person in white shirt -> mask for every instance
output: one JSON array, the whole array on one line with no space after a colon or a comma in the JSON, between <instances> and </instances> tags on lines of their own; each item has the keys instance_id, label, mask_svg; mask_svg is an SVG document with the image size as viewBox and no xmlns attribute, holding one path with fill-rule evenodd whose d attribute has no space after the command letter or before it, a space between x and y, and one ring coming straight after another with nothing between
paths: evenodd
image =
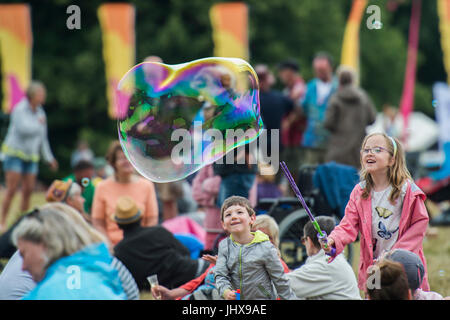
<instances>
[{"instance_id":1,"label":"person in white shirt","mask_svg":"<svg viewBox=\"0 0 450 320\"><path fill-rule=\"evenodd\" d=\"M304 265L294 270L286 275L295 294L300 299L348 300L361 300L356 278L352 268L342 254L338 256L330 263L328 263L328 257L321 247L317 237L317 232L310 221L304 227L304 235L302 239L307 251L308 258ZM316 220L322 230L329 235L335 226L335 222L333 218L325 216L317 216Z\"/></svg>"}]
</instances>

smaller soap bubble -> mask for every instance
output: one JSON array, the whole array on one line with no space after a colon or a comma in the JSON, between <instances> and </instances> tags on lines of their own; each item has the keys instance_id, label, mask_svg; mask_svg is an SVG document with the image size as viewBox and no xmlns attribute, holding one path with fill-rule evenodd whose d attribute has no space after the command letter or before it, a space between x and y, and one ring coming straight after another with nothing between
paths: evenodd
<instances>
[{"instance_id":1,"label":"smaller soap bubble","mask_svg":"<svg viewBox=\"0 0 450 320\"><path fill-rule=\"evenodd\" d=\"M444 277L445 275L445 271L443 270L439 270L439 275L440 277Z\"/></svg>"},{"instance_id":2,"label":"smaller soap bubble","mask_svg":"<svg viewBox=\"0 0 450 320\"><path fill-rule=\"evenodd\" d=\"M438 103L439 102L435 99L433 100L432 101L432 105L435 109L437 107Z\"/></svg>"},{"instance_id":3,"label":"smaller soap bubble","mask_svg":"<svg viewBox=\"0 0 450 320\"><path fill-rule=\"evenodd\" d=\"M88 186L90 181L89 178L85 178L87 177L83 178L82 177L81 184L83 187L87 187Z\"/></svg>"}]
</instances>

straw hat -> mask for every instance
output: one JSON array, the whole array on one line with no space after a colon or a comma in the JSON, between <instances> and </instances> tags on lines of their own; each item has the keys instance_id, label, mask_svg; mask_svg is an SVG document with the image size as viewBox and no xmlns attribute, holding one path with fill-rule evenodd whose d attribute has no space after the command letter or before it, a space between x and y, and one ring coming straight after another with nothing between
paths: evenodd
<instances>
[{"instance_id":1,"label":"straw hat","mask_svg":"<svg viewBox=\"0 0 450 320\"><path fill-rule=\"evenodd\" d=\"M117 201L116 206L115 213L112 218L112 219L119 224L129 224L138 221L141 217L141 213L133 199L127 196L121 196Z\"/></svg>"},{"instance_id":2,"label":"straw hat","mask_svg":"<svg viewBox=\"0 0 450 320\"><path fill-rule=\"evenodd\" d=\"M69 193L70 188L72 184L72 180L70 178L68 181L56 180L52 183L47 192L46 197L46 201L49 202L64 202L66 199Z\"/></svg>"}]
</instances>

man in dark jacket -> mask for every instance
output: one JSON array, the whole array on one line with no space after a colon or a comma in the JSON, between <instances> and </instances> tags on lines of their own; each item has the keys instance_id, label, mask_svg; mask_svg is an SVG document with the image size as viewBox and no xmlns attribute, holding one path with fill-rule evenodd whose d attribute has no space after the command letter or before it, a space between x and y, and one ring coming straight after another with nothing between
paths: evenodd
<instances>
[{"instance_id":1,"label":"man in dark jacket","mask_svg":"<svg viewBox=\"0 0 450 320\"><path fill-rule=\"evenodd\" d=\"M201 275L209 265L204 260L200 259L195 260L190 258L189 250L176 239L171 232L161 226L143 227L140 225L141 213L132 199L128 197L122 197L117 201L116 212L113 219L117 222L119 227L124 231L124 238L114 248L114 255L126 266L133 276L138 286L139 290L149 289L148 276L157 274L158 278L160 284L168 288L175 288Z\"/></svg>"},{"instance_id":2,"label":"man in dark jacket","mask_svg":"<svg viewBox=\"0 0 450 320\"><path fill-rule=\"evenodd\" d=\"M366 134L366 127L374 122L376 118L376 110L370 99L364 91L355 85L355 75L353 70L349 67L341 66L338 71L339 86L337 91L329 100L325 118L324 127L329 130L331 134L329 139L327 151L325 157L325 162L334 161L338 163L349 165L358 169L360 166L360 153L361 145Z\"/></svg>"}]
</instances>

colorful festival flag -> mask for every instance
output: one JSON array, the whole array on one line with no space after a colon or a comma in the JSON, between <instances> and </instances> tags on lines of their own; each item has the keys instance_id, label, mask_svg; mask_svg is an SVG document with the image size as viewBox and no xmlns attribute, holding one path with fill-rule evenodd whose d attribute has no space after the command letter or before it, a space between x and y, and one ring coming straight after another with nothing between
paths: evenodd
<instances>
[{"instance_id":1,"label":"colorful festival flag","mask_svg":"<svg viewBox=\"0 0 450 320\"><path fill-rule=\"evenodd\" d=\"M356 74L359 75L359 30L362 18L367 4L367 0L354 0L352 6L351 10L346 26L344 34L341 56L341 65L345 65L351 67L355 70Z\"/></svg>"},{"instance_id":2,"label":"colorful festival flag","mask_svg":"<svg viewBox=\"0 0 450 320\"><path fill-rule=\"evenodd\" d=\"M240 58L247 61L249 60L248 35L248 9L245 3L221 3L212 6L210 10L210 18L213 30L214 52L214 56L221 57L231 57Z\"/></svg>"},{"instance_id":3,"label":"colorful festival flag","mask_svg":"<svg viewBox=\"0 0 450 320\"><path fill-rule=\"evenodd\" d=\"M14 107L25 95L26 90L31 80L32 39L32 35L30 15L30 9L28 5L24 4L2 4L0 7L0 56L2 75L2 84L3 94L2 109L4 113L10 113Z\"/></svg>"},{"instance_id":4,"label":"colorful festival flag","mask_svg":"<svg viewBox=\"0 0 450 320\"><path fill-rule=\"evenodd\" d=\"M409 29L408 51L403 90L400 105L400 111L404 120L402 139L403 143L407 141L408 120L409 116L413 109L414 105L414 94L416 75L417 54L419 38L420 19L421 7L421 0L413 0L412 3L411 15Z\"/></svg>"},{"instance_id":5,"label":"colorful festival flag","mask_svg":"<svg viewBox=\"0 0 450 320\"><path fill-rule=\"evenodd\" d=\"M116 3L112 4L108 3L100 6L98 10L98 15L102 32L103 48L103 55L104 59L107 84L108 112L109 116L114 119L118 116L119 112L118 108L122 104L118 101L125 99L117 89L117 85L126 72L135 65L135 10L134 6L124 3Z\"/></svg>"},{"instance_id":6,"label":"colorful festival flag","mask_svg":"<svg viewBox=\"0 0 450 320\"><path fill-rule=\"evenodd\" d=\"M447 74L447 82L450 86L450 0L437 0L437 8L439 19L439 28L441 35L441 45L443 53L444 62L444 66Z\"/></svg>"}]
</instances>

